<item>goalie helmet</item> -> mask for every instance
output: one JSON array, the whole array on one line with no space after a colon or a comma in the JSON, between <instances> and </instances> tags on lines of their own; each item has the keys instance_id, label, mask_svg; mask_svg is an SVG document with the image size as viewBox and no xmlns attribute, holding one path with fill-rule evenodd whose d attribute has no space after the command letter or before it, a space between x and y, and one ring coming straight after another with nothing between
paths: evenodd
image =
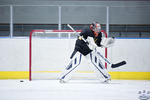
<instances>
[{"instance_id":1,"label":"goalie helmet","mask_svg":"<svg viewBox=\"0 0 150 100\"><path fill-rule=\"evenodd\" d=\"M97 33L101 32L101 26L98 22L94 22L90 25L90 29L95 32Z\"/></svg>"}]
</instances>

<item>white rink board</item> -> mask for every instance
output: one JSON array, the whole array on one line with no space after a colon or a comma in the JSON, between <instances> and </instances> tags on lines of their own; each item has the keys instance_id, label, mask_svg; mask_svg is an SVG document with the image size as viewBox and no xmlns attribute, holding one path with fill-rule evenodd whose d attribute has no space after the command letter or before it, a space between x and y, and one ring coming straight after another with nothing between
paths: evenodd
<instances>
[{"instance_id":1,"label":"white rink board","mask_svg":"<svg viewBox=\"0 0 150 100\"><path fill-rule=\"evenodd\" d=\"M113 63L114 63L118 61L126 60L127 64L125 66L115 69L109 69L112 71L121 71L138 72L150 72L150 63L149 61L150 55L149 51L150 53L150 39L116 39L115 44L114 46L108 49L108 54L109 60L110 58Z\"/></svg>"},{"instance_id":2,"label":"white rink board","mask_svg":"<svg viewBox=\"0 0 150 100\"><path fill-rule=\"evenodd\" d=\"M150 55L149 50L150 52L150 45L149 47L150 39L116 39L116 42L113 47L109 48L108 51L108 58L114 62L114 63L122 60L126 60L127 62L128 63L124 66L116 69L112 69L108 66L109 71L117 71L138 72L150 72L150 68L149 67L150 63L149 61ZM33 51L41 51L43 52L39 53L35 56L33 56L34 60L37 60L35 65L39 67L41 66L40 71L50 70L51 71L60 71L64 69L68 62L70 56L74 48L75 40L76 39L60 39L48 38L46 39L42 38L38 38L34 41L39 45L42 45L42 48L33 49ZM0 49L1 54L0 57L0 71L28 71L29 69L29 42L28 38L11 38L13 39L7 38L1 38L0 41L1 48ZM85 71L91 70L89 66L84 62L84 58L80 67L79 65L79 70L87 70ZM43 55L38 58L39 55ZM54 76L59 76L55 74ZM46 48L45 50L43 49Z\"/></svg>"}]
</instances>

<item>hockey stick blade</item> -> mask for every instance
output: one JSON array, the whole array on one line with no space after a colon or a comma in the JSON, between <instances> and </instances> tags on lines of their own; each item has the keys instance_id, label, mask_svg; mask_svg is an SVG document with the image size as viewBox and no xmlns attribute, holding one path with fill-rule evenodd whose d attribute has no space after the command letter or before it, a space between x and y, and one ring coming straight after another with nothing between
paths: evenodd
<instances>
[{"instance_id":1,"label":"hockey stick blade","mask_svg":"<svg viewBox=\"0 0 150 100\"><path fill-rule=\"evenodd\" d=\"M122 66L126 64L126 61L124 61L114 64L111 65L111 68L116 68Z\"/></svg>"}]
</instances>

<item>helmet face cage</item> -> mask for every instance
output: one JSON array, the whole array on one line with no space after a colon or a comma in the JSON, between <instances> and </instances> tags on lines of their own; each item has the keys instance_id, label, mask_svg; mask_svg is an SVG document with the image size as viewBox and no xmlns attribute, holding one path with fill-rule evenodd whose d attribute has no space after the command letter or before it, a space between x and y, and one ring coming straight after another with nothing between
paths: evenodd
<instances>
[{"instance_id":1,"label":"helmet face cage","mask_svg":"<svg viewBox=\"0 0 150 100\"><path fill-rule=\"evenodd\" d=\"M101 30L101 25L97 22L93 22L91 26L92 30L97 33L99 33Z\"/></svg>"}]
</instances>

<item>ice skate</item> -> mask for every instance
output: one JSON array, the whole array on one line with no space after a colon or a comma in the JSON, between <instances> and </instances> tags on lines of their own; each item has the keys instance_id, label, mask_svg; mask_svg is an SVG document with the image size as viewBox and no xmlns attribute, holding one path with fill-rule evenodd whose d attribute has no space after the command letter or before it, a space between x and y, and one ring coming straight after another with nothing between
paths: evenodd
<instances>
[{"instance_id":1,"label":"ice skate","mask_svg":"<svg viewBox=\"0 0 150 100\"><path fill-rule=\"evenodd\" d=\"M111 79L112 78L108 78L106 79L101 83L110 83Z\"/></svg>"},{"instance_id":2,"label":"ice skate","mask_svg":"<svg viewBox=\"0 0 150 100\"><path fill-rule=\"evenodd\" d=\"M111 79L111 78L110 74L109 77L105 79L102 83L110 83Z\"/></svg>"},{"instance_id":3,"label":"ice skate","mask_svg":"<svg viewBox=\"0 0 150 100\"><path fill-rule=\"evenodd\" d=\"M66 83L68 82L63 79L59 79L59 82L62 83Z\"/></svg>"}]
</instances>

